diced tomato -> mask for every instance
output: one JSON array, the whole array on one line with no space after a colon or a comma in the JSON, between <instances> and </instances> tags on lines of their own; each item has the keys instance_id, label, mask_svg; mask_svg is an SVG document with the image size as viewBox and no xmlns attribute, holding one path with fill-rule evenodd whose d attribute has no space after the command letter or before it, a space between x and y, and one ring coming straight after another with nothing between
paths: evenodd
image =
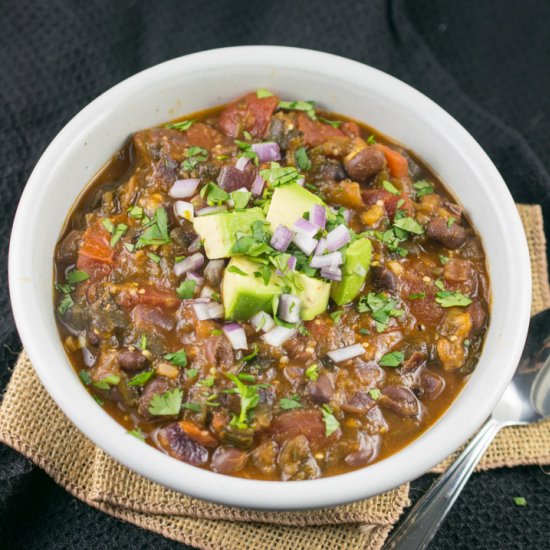
<instances>
[{"instance_id":1,"label":"diced tomato","mask_svg":"<svg viewBox=\"0 0 550 550\"><path fill-rule=\"evenodd\" d=\"M232 140L222 133L215 129L202 123L194 123L189 130L185 131L185 136L187 143L191 146L196 146L211 150L217 145L225 145L223 146L233 145Z\"/></svg>"},{"instance_id":2,"label":"diced tomato","mask_svg":"<svg viewBox=\"0 0 550 550\"><path fill-rule=\"evenodd\" d=\"M217 439L206 429L202 427L191 421L185 420L179 422L180 428L185 432L187 436L201 444L207 447L216 447L218 443Z\"/></svg>"},{"instance_id":3,"label":"diced tomato","mask_svg":"<svg viewBox=\"0 0 550 550\"><path fill-rule=\"evenodd\" d=\"M348 180L343 180L337 184L331 185L324 188L324 192L329 200L334 203L348 208L362 208L364 205L359 184Z\"/></svg>"},{"instance_id":4,"label":"diced tomato","mask_svg":"<svg viewBox=\"0 0 550 550\"><path fill-rule=\"evenodd\" d=\"M340 127L340 130L346 135L351 138L355 138L360 136L360 129L357 123L349 121L345 121Z\"/></svg>"},{"instance_id":5,"label":"diced tomato","mask_svg":"<svg viewBox=\"0 0 550 550\"><path fill-rule=\"evenodd\" d=\"M393 219L395 215L399 201L404 201L399 207L399 209L410 215L414 214L414 210L411 199L406 194L399 195L395 195L383 189L366 189L362 191L362 198L366 205L371 205L377 203L380 199L384 204L384 206L389 217Z\"/></svg>"},{"instance_id":6,"label":"diced tomato","mask_svg":"<svg viewBox=\"0 0 550 550\"><path fill-rule=\"evenodd\" d=\"M342 137L345 135L341 130L323 122L311 120L306 114L300 112L297 116L297 127L303 134L305 144L311 147L319 145L333 137Z\"/></svg>"},{"instance_id":7,"label":"diced tomato","mask_svg":"<svg viewBox=\"0 0 550 550\"><path fill-rule=\"evenodd\" d=\"M139 303L148 305L159 306L163 308L176 308L180 305L181 301L177 295L173 292L163 291L152 288L145 288L143 293L139 293Z\"/></svg>"},{"instance_id":8,"label":"diced tomato","mask_svg":"<svg viewBox=\"0 0 550 550\"><path fill-rule=\"evenodd\" d=\"M252 136L259 138L263 138L271 122L271 117L279 102L279 98L275 96L263 98L258 98L256 93L251 93L237 100L224 109L220 117L220 126L225 133L232 137L239 137L244 131L248 131Z\"/></svg>"},{"instance_id":9,"label":"diced tomato","mask_svg":"<svg viewBox=\"0 0 550 550\"><path fill-rule=\"evenodd\" d=\"M82 237L82 243L79 250L77 262L77 268L89 274L91 279L98 279L107 275L112 268L114 257L114 252L110 245L110 237L108 233L99 221L86 229Z\"/></svg>"},{"instance_id":10,"label":"diced tomato","mask_svg":"<svg viewBox=\"0 0 550 550\"><path fill-rule=\"evenodd\" d=\"M389 147L382 144L377 144L376 146L384 155L386 159L391 176L397 178L404 178L408 176L408 162L406 158L402 155Z\"/></svg>"}]
</instances>

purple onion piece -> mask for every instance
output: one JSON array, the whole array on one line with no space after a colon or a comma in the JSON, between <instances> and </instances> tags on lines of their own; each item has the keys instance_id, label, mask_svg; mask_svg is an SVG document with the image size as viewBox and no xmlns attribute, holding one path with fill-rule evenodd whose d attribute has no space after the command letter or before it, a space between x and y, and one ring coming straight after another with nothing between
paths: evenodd
<instances>
[{"instance_id":1,"label":"purple onion piece","mask_svg":"<svg viewBox=\"0 0 550 550\"><path fill-rule=\"evenodd\" d=\"M330 268L323 268L320 273L321 277L332 281L341 281L342 278L341 269L337 267L338 268L334 268L328 267Z\"/></svg>"},{"instance_id":2,"label":"purple onion piece","mask_svg":"<svg viewBox=\"0 0 550 550\"><path fill-rule=\"evenodd\" d=\"M288 294L282 293L279 297L278 309L277 314L280 319L289 323L296 323L300 321L301 301L299 297L292 294Z\"/></svg>"},{"instance_id":3,"label":"purple onion piece","mask_svg":"<svg viewBox=\"0 0 550 550\"><path fill-rule=\"evenodd\" d=\"M314 255L318 256L323 254L326 250L326 240L324 237L320 238L318 244L315 249L314 254Z\"/></svg>"},{"instance_id":4,"label":"purple onion piece","mask_svg":"<svg viewBox=\"0 0 550 550\"><path fill-rule=\"evenodd\" d=\"M303 177L296 179L296 184L297 184L303 187L305 182L305 178Z\"/></svg>"},{"instance_id":5,"label":"purple onion piece","mask_svg":"<svg viewBox=\"0 0 550 550\"><path fill-rule=\"evenodd\" d=\"M204 262L204 256L199 253L195 253L174 265L174 272L178 277L188 272L193 271L197 271L203 268Z\"/></svg>"},{"instance_id":6,"label":"purple onion piece","mask_svg":"<svg viewBox=\"0 0 550 550\"><path fill-rule=\"evenodd\" d=\"M333 252L337 250L347 244L351 239L348 228L343 224L341 224L328 233L326 238L327 240L327 249L329 252Z\"/></svg>"},{"instance_id":7,"label":"purple onion piece","mask_svg":"<svg viewBox=\"0 0 550 550\"><path fill-rule=\"evenodd\" d=\"M267 313L263 311L260 311L252 317L249 321L257 332L261 330L267 332L271 330L275 325L273 318Z\"/></svg>"},{"instance_id":8,"label":"purple onion piece","mask_svg":"<svg viewBox=\"0 0 550 550\"><path fill-rule=\"evenodd\" d=\"M207 280L210 284L214 286L218 286L221 282L225 263L223 259L217 259L215 260L210 260L204 270L204 274Z\"/></svg>"},{"instance_id":9,"label":"purple onion piece","mask_svg":"<svg viewBox=\"0 0 550 550\"><path fill-rule=\"evenodd\" d=\"M296 234L292 240L297 247L304 252L308 256L313 252L319 242L315 239L302 234Z\"/></svg>"},{"instance_id":10,"label":"purple onion piece","mask_svg":"<svg viewBox=\"0 0 550 550\"><path fill-rule=\"evenodd\" d=\"M330 254L317 256L315 254L311 259L309 265L314 268L326 268L337 267L343 263L343 258L341 253L337 251Z\"/></svg>"},{"instance_id":11,"label":"purple onion piece","mask_svg":"<svg viewBox=\"0 0 550 550\"><path fill-rule=\"evenodd\" d=\"M317 233L319 231L319 227L315 225L309 221L303 218L299 218L293 225L292 229L296 232L307 236L313 238Z\"/></svg>"},{"instance_id":12,"label":"purple onion piece","mask_svg":"<svg viewBox=\"0 0 550 550\"><path fill-rule=\"evenodd\" d=\"M235 168L236 168L241 171L245 171L244 170L250 161L250 157L240 156L235 164Z\"/></svg>"},{"instance_id":13,"label":"purple onion piece","mask_svg":"<svg viewBox=\"0 0 550 550\"><path fill-rule=\"evenodd\" d=\"M200 182L200 179L179 179L181 180L176 180L167 193L172 197L178 199L188 198L194 195Z\"/></svg>"},{"instance_id":14,"label":"purple onion piece","mask_svg":"<svg viewBox=\"0 0 550 550\"><path fill-rule=\"evenodd\" d=\"M278 161L281 158L279 146L276 142L266 142L264 143L260 143L252 144L252 149L258 156L259 161L262 162Z\"/></svg>"},{"instance_id":15,"label":"purple onion piece","mask_svg":"<svg viewBox=\"0 0 550 550\"><path fill-rule=\"evenodd\" d=\"M293 237L293 232L285 226L280 224L275 230L270 241L270 245L275 249L283 253L288 247Z\"/></svg>"},{"instance_id":16,"label":"purple onion piece","mask_svg":"<svg viewBox=\"0 0 550 550\"><path fill-rule=\"evenodd\" d=\"M260 175L257 175L251 187L251 191L253 195L257 197L262 195L263 189L265 183L263 179Z\"/></svg>"},{"instance_id":17,"label":"purple onion piece","mask_svg":"<svg viewBox=\"0 0 550 550\"><path fill-rule=\"evenodd\" d=\"M202 298L193 300L193 309L198 320L202 320L215 319L223 318L224 314L224 309L222 305L212 301L202 302L202 300L206 300L206 298Z\"/></svg>"},{"instance_id":18,"label":"purple onion piece","mask_svg":"<svg viewBox=\"0 0 550 550\"><path fill-rule=\"evenodd\" d=\"M280 326L276 326L268 332L263 335L262 337L266 343L274 347L278 347L282 346L285 342L296 334L297 330L284 327Z\"/></svg>"},{"instance_id":19,"label":"purple onion piece","mask_svg":"<svg viewBox=\"0 0 550 550\"><path fill-rule=\"evenodd\" d=\"M243 349L248 349L246 334L242 326L237 323L228 323L223 326L222 329L225 335L228 339L231 344L232 348L236 350Z\"/></svg>"},{"instance_id":20,"label":"purple onion piece","mask_svg":"<svg viewBox=\"0 0 550 550\"><path fill-rule=\"evenodd\" d=\"M360 344L355 344L350 346L349 346L328 352L328 356L336 363L343 362L356 357L363 355L365 351L364 347Z\"/></svg>"},{"instance_id":21,"label":"purple onion piece","mask_svg":"<svg viewBox=\"0 0 550 550\"><path fill-rule=\"evenodd\" d=\"M194 272L187 272L186 279L188 280L195 281L196 285L196 286L200 287L204 285L204 278L201 274Z\"/></svg>"},{"instance_id":22,"label":"purple onion piece","mask_svg":"<svg viewBox=\"0 0 550 550\"><path fill-rule=\"evenodd\" d=\"M192 241L188 248L188 252L192 252L190 253L196 252L201 249L202 244L201 241L200 237L198 237Z\"/></svg>"},{"instance_id":23,"label":"purple onion piece","mask_svg":"<svg viewBox=\"0 0 550 550\"><path fill-rule=\"evenodd\" d=\"M309 215L309 219L311 223L319 228L324 229L326 225L327 218L326 214L326 210L323 206L319 205L313 205L310 211Z\"/></svg>"},{"instance_id":24,"label":"purple onion piece","mask_svg":"<svg viewBox=\"0 0 550 550\"><path fill-rule=\"evenodd\" d=\"M350 221L352 216L352 211L349 209L344 209L343 214L343 216L347 224L348 222L348 225Z\"/></svg>"},{"instance_id":25,"label":"purple onion piece","mask_svg":"<svg viewBox=\"0 0 550 550\"><path fill-rule=\"evenodd\" d=\"M287 262L288 267L291 271L294 270L295 270L297 262L297 258L294 256L290 256Z\"/></svg>"}]
</instances>

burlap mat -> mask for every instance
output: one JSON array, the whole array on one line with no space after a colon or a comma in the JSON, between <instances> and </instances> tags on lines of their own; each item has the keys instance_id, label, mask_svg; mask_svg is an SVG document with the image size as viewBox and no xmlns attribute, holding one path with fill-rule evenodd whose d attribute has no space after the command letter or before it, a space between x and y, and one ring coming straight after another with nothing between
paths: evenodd
<instances>
[{"instance_id":1,"label":"burlap mat","mask_svg":"<svg viewBox=\"0 0 550 550\"><path fill-rule=\"evenodd\" d=\"M144 478L123 467L86 439L61 412L41 385L24 351L18 360L0 407L0 440L23 454L43 469L58 483L79 499L113 516L181 542L207 549L313 549L330 548L353 549L362 548L379 549L408 502L409 484L371 499L340 507L304 512L261 512L222 506L194 499L167 489ZM531 426L505 429L497 438L480 463L480 470L503 466L550 463L550 420ZM541 207L519 205L519 210L528 238L533 270L533 314L550 306L550 298ZM445 462L435 470L443 469Z\"/></svg>"}]
</instances>

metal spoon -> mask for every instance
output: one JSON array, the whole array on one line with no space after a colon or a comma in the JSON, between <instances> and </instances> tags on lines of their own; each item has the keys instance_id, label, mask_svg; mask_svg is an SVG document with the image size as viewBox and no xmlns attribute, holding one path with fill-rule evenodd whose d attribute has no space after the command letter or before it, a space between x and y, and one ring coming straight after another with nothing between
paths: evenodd
<instances>
[{"instance_id":1,"label":"metal spoon","mask_svg":"<svg viewBox=\"0 0 550 550\"><path fill-rule=\"evenodd\" d=\"M446 472L439 477L412 509L402 523L394 530L384 546L384 550L420 550L426 548L440 526L465 485L476 465L499 431L506 426L527 424L550 416L550 308L532 317L525 347L520 362L512 380L494 409L492 414L468 445Z\"/></svg>"}]
</instances>

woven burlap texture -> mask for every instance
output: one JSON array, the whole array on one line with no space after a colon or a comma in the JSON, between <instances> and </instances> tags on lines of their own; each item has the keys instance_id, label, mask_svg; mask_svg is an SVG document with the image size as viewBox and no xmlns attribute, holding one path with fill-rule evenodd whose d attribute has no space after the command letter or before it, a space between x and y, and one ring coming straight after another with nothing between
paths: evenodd
<instances>
[{"instance_id":1,"label":"woven burlap texture","mask_svg":"<svg viewBox=\"0 0 550 550\"><path fill-rule=\"evenodd\" d=\"M63 414L41 385L24 351L18 361L0 407L0 440L28 457L77 498L113 516L179 541L202 548L217 549L261 549L380 548L392 526L408 503L408 484L371 499L340 507L304 512L262 512L226 507L194 499L167 489L140 476L120 465L82 435ZM499 435L480 463L479 470L503 466L550 463L550 421L527 427L508 428ZM550 306L550 298L541 207L520 205L518 209L525 227L531 255L533 279L533 314ZM444 463L435 469L440 472Z\"/></svg>"}]
</instances>

